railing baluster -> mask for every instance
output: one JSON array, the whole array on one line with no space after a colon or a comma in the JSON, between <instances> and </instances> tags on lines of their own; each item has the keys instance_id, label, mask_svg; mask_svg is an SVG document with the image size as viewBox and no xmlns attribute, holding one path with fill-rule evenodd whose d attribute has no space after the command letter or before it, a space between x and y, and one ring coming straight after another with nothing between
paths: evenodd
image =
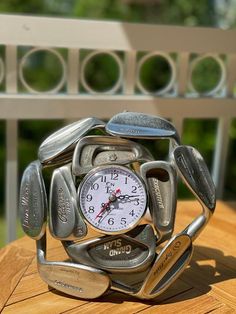
<instances>
[{"instance_id":1,"label":"railing baluster","mask_svg":"<svg viewBox=\"0 0 236 314\"><path fill-rule=\"evenodd\" d=\"M135 85L136 79L136 74L135 70L136 64L136 51L135 51L132 50L125 53L125 73L124 92L126 94L134 94Z\"/></svg>"},{"instance_id":2,"label":"railing baluster","mask_svg":"<svg viewBox=\"0 0 236 314\"><path fill-rule=\"evenodd\" d=\"M218 126L217 133L216 143L214 155L213 169L212 174L214 182L216 186L217 197L222 199L223 195L223 191L225 178L226 162L228 150L229 142L229 131L231 120L230 118L220 118L218 122Z\"/></svg>"},{"instance_id":3,"label":"railing baluster","mask_svg":"<svg viewBox=\"0 0 236 314\"><path fill-rule=\"evenodd\" d=\"M176 117L172 119L172 122L178 132L178 133L181 139L182 136L184 124L184 119L181 117Z\"/></svg>"},{"instance_id":4,"label":"railing baluster","mask_svg":"<svg viewBox=\"0 0 236 314\"><path fill-rule=\"evenodd\" d=\"M236 55L234 54L235 55L230 54L227 59L227 92L228 96L232 97L234 96L234 92L236 81Z\"/></svg>"},{"instance_id":5,"label":"railing baluster","mask_svg":"<svg viewBox=\"0 0 236 314\"><path fill-rule=\"evenodd\" d=\"M6 158L7 156L6 165L6 198L5 202L6 206L7 234L7 243L15 239L16 239L16 229L18 194L18 165L17 154L18 132L18 125L17 120L6 120ZM8 94L13 93L11 94L17 93L17 47L13 46L6 46L6 91Z\"/></svg>"},{"instance_id":6,"label":"railing baluster","mask_svg":"<svg viewBox=\"0 0 236 314\"><path fill-rule=\"evenodd\" d=\"M79 50L77 49L69 49L68 52L68 61L67 74L68 78L67 80L68 84L67 86L67 90L69 94L77 94L79 90Z\"/></svg>"},{"instance_id":7,"label":"railing baluster","mask_svg":"<svg viewBox=\"0 0 236 314\"><path fill-rule=\"evenodd\" d=\"M188 76L189 58L189 53L185 52L182 52L178 57L178 95L183 96L185 95L187 88Z\"/></svg>"}]
</instances>

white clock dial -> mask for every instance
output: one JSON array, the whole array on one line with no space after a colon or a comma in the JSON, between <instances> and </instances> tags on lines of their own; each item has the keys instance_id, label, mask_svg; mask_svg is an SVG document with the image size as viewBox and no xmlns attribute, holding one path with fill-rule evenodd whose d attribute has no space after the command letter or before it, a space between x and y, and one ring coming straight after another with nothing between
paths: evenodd
<instances>
[{"instance_id":1,"label":"white clock dial","mask_svg":"<svg viewBox=\"0 0 236 314\"><path fill-rule=\"evenodd\" d=\"M79 198L80 208L85 219L92 227L101 232L108 234L117 234L126 232L138 224L145 212L147 204L147 195L144 183L140 177L135 173L126 167L114 165L115 166L105 166L94 169L86 175L80 185L79 192Z\"/></svg>"}]
</instances>

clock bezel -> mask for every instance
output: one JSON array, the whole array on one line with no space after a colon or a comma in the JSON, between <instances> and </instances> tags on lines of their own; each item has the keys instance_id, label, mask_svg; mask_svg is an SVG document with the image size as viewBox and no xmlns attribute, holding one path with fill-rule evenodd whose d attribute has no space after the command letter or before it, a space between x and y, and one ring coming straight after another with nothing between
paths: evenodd
<instances>
[{"instance_id":1,"label":"clock bezel","mask_svg":"<svg viewBox=\"0 0 236 314\"><path fill-rule=\"evenodd\" d=\"M81 181L77 191L77 198L78 208L86 224L93 229L93 230L103 234L110 235L117 235L126 233L135 228L141 221L145 214L147 210L149 198L148 196L147 187L145 182L141 176L137 172L126 166L124 166L113 164L115 165L109 164L111 165L107 165L99 166L93 169L87 173ZM137 221L136 221L127 228L117 231L108 231L97 227L92 224L87 218L84 214L82 208L80 200L81 196L81 192L82 188L89 178L96 174L99 171L101 171L105 169L109 169L110 168L118 168L126 171L137 177L137 178L140 182L144 190L145 194L146 201L145 203L145 207L142 214Z\"/></svg>"}]
</instances>

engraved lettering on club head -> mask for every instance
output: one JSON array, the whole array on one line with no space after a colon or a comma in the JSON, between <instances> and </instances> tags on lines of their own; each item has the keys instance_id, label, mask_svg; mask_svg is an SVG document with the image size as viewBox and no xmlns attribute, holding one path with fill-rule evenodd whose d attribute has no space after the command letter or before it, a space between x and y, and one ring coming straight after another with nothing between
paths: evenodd
<instances>
[{"instance_id":1,"label":"engraved lettering on club head","mask_svg":"<svg viewBox=\"0 0 236 314\"><path fill-rule=\"evenodd\" d=\"M39 221L40 219L38 211L39 205L39 201L38 192L31 187L30 187L29 183L25 183L25 190L22 196L21 201L21 205L22 205L24 209L24 213L22 226L26 227L27 229L31 229L31 228L39 225ZM30 192L32 192L31 196ZM32 191L29 190L31 189Z\"/></svg>"},{"instance_id":2,"label":"engraved lettering on club head","mask_svg":"<svg viewBox=\"0 0 236 314\"><path fill-rule=\"evenodd\" d=\"M53 284L53 282L56 286L60 286L67 289L75 290L82 293L85 291L80 287L75 286L71 284L69 284L63 281L55 280L47 280L50 282Z\"/></svg>"},{"instance_id":3,"label":"engraved lettering on club head","mask_svg":"<svg viewBox=\"0 0 236 314\"><path fill-rule=\"evenodd\" d=\"M157 179L152 179L152 183L151 188L153 190L153 194L156 196L155 200L157 201L159 208L163 209L164 211L165 207L162 197L158 181Z\"/></svg>"},{"instance_id":4,"label":"engraved lettering on club head","mask_svg":"<svg viewBox=\"0 0 236 314\"><path fill-rule=\"evenodd\" d=\"M70 202L69 198L65 197L65 193L63 189L63 188L60 187L58 190L58 212L57 210L58 218L59 218L61 222L66 223L68 222L68 216L67 218L68 213L70 213L71 209L70 211L71 205L70 207Z\"/></svg>"},{"instance_id":5,"label":"engraved lettering on club head","mask_svg":"<svg viewBox=\"0 0 236 314\"><path fill-rule=\"evenodd\" d=\"M176 242L172 243L170 248L169 249L166 253L164 257L164 259L157 269L153 272L153 275L156 276L166 265L169 261L179 250L182 244L183 243L179 240Z\"/></svg>"},{"instance_id":6,"label":"engraved lettering on club head","mask_svg":"<svg viewBox=\"0 0 236 314\"><path fill-rule=\"evenodd\" d=\"M24 186L24 191L22 192L21 203L22 207L24 208L23 225L24 227L29 228L30 228L29 219L29 183L26 183Z\"/></svg>"},{"instance_id":7,"label":"engraved lettering on club head","mask_svg":"<svg viewBox=\"0 0 236 314\"><path fill-rule=\"evenodd\" d=\"M132 248L131 245L126 245L119 248L115 249L113 249L109 250L109 256L112 256L110 257L122 254L126 254L128 255L132 252Z\"/></svg>"},{"instance_id":8,"label":"engraved lettering on club head","mask_svg":"<svg viewBox=\"0 0 236 314\"><path fill-rule=\"evenodd\" d=\"M141 133L140 130L136 129L127 128L121 127L117 129L119 130L118 131L122 133L125 132L127 132L129 134L137 135Z\"/></svg>"},{"instance_id":9,"label":"engraved lettering on club head","mask_svg":"<svg viewBox=\"0 0 236 314\"><path fill-rule=\"evenodd\" d=\"M118 239L120 238L116 239L111 241L109 241L103 244L104 251L107 250L109 250L113 248L116 249L116 248L120 248L122 244L122 239Z\"/></svg>"}]
</instances>

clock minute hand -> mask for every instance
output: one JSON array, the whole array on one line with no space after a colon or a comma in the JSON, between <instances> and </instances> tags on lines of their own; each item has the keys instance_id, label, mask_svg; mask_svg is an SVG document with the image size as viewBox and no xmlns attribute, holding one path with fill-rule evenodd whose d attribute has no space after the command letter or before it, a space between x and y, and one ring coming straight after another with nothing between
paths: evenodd
<instances>
[{"instance_id":1,"label":"clock minute hand","mask_svg":"<svg viewBox=\"0 0 236 314\"><path fill-rule=\"evenodd\" d=\"M132 198L136 197L136 198L140 196L138 195L130 195L124 194L126 195L121 195L116 198L119 200L127 200L125 199L132 201Z\"/></svg>"}]
</instances>

